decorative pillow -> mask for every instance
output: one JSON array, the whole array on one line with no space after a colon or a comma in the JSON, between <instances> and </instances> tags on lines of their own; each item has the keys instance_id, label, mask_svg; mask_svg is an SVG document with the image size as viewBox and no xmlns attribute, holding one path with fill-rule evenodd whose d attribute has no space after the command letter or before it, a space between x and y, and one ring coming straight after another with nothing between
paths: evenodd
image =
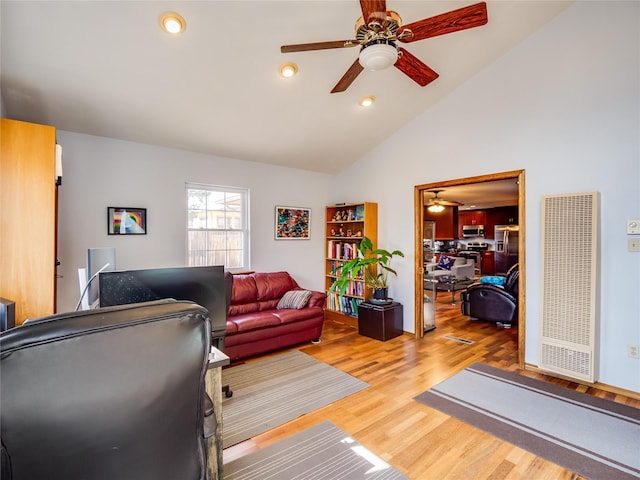
<instances>
[{"instance_id":1,"label":"decorative pillow","mask_svg":"<svg viewBox=\"0 0 640 480\"><path fill-rule=\"evenodd\" d=\"M506 280L506 277L502 276L485 276L480 278L480 282L486 284L490 284L494 285L503 286Z\"/></svg>"},{"instance_id":2,"label":"decorative pillow","mask_svg":"<svg viewBox=\"0 0 640 480\"><path fill-rule=\"evenodd\" d=\"M304 308L307 304L312 293L311 291L305 290L292 290L285 293L278 303L277 309L300 309Z\"/></svg>"},{"instance_id":3,"label":"decorative pillow","mask_svg":"<svg viewBox=\"0 0 640 480\"><path fill-rule=\"evenodd\" d=\"M442 255L444 256L441 256L439 261L438 266L443 268L450 271L455 262L454 258L447 256Z\"/></svg>"}]
</instances>

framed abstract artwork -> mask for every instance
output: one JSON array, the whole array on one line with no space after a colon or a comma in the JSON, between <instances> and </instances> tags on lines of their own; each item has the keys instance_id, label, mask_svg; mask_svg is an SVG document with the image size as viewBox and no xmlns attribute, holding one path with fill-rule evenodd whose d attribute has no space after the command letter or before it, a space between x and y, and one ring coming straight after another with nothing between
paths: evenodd
<instances>
[{"instance_id":1,"label":"framed abstract artwork","mask_svg":"<svg viewBox=\"0 0 640 480\"><path fill-rule=\"evenodd\" d=\"M298 207L275 206L275 240L301 240L310 239L310 221L311 209Z\"/></svg>"},{"instance_id":2,"label":"framed abstract artwork","mask_svg":"<svg viewBox=\"0 0 640 480\"><path fill-rule=\"evenodd\" d=\"M122 207L108 207L108 235L145 235L147 232L147 210L144 208Z\"/></svg>"}]
</instances>

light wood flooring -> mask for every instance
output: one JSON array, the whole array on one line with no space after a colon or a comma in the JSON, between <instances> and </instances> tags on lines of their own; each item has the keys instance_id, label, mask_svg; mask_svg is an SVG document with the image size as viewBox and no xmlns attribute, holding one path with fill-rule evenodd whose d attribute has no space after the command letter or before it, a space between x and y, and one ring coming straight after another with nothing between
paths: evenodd
<instances>
[{"instance_id":1,"label":"light wood flooring","mask_svg":"<svg viewBox=\"0 0 640 480\"><path fill-rule=\"evenodd\" d=\"M225 463L275 442L325 420L329 420L412 480L479 479L529 479L533 480L582 479L576 474L413 400L415 396L473 363L478 361L571 388L590 394L640 408L640 400L519 369L517 365L517 328L501 329L490 323L470 321L459 313L459 305L451 305L451 295L438 295L436 328L418 341L410 333L384 342L359 335L354 327L333 321L326 321L320 345L306 344L295 347L370 384L369 388L313 412L224 451ZM445 334L472 340L474 344L465 344L444 338Z\"/></svg>"}]
</instances>

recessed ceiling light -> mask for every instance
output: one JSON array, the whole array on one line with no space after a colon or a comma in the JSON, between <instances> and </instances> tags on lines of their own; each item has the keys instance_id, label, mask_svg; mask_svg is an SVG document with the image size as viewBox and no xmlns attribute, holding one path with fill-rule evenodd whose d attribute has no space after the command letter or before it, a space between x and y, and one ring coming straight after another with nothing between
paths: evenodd
<instances>
[{"instance_id":1,"label":"recessed ceiling light","mask_svg":"<svg viewBox=\"0 0 640 480\"><path fill-rule=\"evenodd\" d=\"M281 76L285 78L290 78L296 75L298 70L297 64L293 63L286 63L282 65L281 64L279 71Z\"/></svg>"},{"instance_id":2,"label":"recessed ceiling light","mask_svg":"<svg viewBox=\"0 0 640 480\"><path fill-rule=\"evenodd\" d=\"M175 12L163 12L159 17L159 23L163 31L170 34L180 34L186 30L186 22L182 16Z\"/></svg>"},{"instance_id":3,"label":"recessed ceiling light","mask_svg":"<svg viewBox=\"0 0 640 480\"><path fill-rule=\"evenodd\" d=\"M374 102L375 101L375 97L373 96L365 96L359 101L359 105L363 107L367 107L371 106Z\"/></svg>"}]
</instances>

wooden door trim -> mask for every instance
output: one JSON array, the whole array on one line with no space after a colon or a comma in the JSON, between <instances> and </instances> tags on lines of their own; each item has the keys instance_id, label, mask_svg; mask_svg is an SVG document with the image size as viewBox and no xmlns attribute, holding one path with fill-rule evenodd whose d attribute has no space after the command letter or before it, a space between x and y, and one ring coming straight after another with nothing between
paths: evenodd
<instances>
[{"instance_id":1,"label":"wooden door trim","mask_svg":"<svg viewBox=\"0 0 640 480\"><path fill-rule=\"evenodd\" d=\"M519 184L518 193L518 223L520 227L519 242L519 303L521 307L518 311L518 362L520 367L524 368L526 328L525 315L526 288L525 241L526 234L525 215L525 170L514 170L505 172L462 178L418 185L414 187L414 298L414 329L416 339L422 338L424 334L423 323L424 319L423 292L423 273L422 252L423 248L422 229L424 218L424 191L431 189L509 179L517 180Z\"/></svg>"}]
</instances>

